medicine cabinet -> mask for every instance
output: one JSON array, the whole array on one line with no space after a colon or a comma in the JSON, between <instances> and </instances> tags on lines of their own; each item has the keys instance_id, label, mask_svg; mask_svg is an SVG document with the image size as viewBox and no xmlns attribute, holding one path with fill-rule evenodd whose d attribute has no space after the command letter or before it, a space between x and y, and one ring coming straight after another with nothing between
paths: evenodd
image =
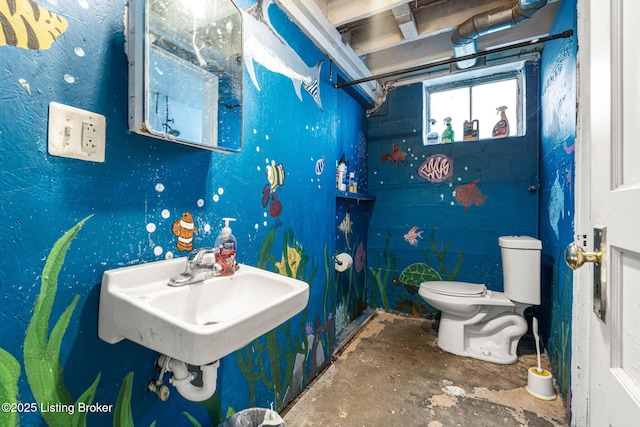
<instances>
[{"instance_id":1,"label":"medicine cabinet","mask_svg":"<svg viewBox=\"0 0 640 427\"><path fill-rule=\"evenodd\" d=\"M129 0L127 16L127 50L129 65L129 129L137 133L206 149L235 152L241 150L242 128L242 17L232 0Z\"/></svg>"}]
</instances>

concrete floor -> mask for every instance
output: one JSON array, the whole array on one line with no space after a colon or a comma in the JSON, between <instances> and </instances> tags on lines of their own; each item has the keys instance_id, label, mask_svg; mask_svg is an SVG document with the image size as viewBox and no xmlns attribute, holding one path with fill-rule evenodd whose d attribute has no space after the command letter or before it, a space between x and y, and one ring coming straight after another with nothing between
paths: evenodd
<instances>
[{"instance_id":1,"label":"concrete floor","mask_svg":"<svg viewBox=\"0 0 640 427\"><path fill-rule=\"evenodd\" d=\"M282 412L287 427L456 427L505 427L518 426L533 427L566 426L565 408L560 397L553 401L543 401L532 396L526 390L528 368L537 365L535 351L528 351L514 365L500 365L457 356L438 349L432 321L381 312L376 312L348 344L342 347L340 355L301 396ZM543 356L543 366L548 369L548 360Z\"/></svg>"}]
</instances>

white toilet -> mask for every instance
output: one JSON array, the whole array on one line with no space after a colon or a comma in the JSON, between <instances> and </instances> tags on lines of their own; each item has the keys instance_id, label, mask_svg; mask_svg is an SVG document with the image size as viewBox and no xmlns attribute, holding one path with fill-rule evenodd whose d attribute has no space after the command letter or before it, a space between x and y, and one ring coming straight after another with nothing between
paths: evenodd
<instances>
[{"instance_id":1,"label":"white toilet","mask_svg":"<svg viewBox=\"0 0 640 427\"><path fill-rule=\"evenodd\" d=\"M419 294L428 304L442 312L438 334L438 346L444 350L459 355L501 364L515 363L517 359L517 348L519 340L527 331L528 326L523 316L524 311L527 307L540 304L541 241L527 236L499 236L503 269L504 293L487 290L485 285L464 282L442 281L424 282L420 285Z\"/></svg>"}]
</instances>

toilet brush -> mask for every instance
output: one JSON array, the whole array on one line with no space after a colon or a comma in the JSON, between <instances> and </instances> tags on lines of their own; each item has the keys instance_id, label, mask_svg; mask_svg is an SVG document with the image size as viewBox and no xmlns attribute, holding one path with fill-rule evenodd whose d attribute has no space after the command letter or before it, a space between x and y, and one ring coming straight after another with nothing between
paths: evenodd
<instances>
[{"instance_id":1,"label":"toilet brush","mask_svg":"<svg viewBox=\"0 0 640 427\"><path fill-rule=\"evenodd\" d=\"M540 373L543 371L541 365L540 345L540 341L538 333L538 323L537 318L533 317L532 323L532 327L533 333L535 340L536 351L537 357L537 372Z\"/></svg>"},{"instance_id":2,"label":"toilet brush","mask_svg":"<svg viewBox=\"0 0 640 427\"><path fill-rule=\"evenodd\" d=\"M541 367L540 342L538 331L538 323L537 318L533 317L532 325L532 329L535 340L537 359L537 367L531 367L528 371L528 383L526 389L532 395L543 400L554 400L556 397L555 391L553 387L553 377L551 373Z\"/></svg>"}]
</instances>

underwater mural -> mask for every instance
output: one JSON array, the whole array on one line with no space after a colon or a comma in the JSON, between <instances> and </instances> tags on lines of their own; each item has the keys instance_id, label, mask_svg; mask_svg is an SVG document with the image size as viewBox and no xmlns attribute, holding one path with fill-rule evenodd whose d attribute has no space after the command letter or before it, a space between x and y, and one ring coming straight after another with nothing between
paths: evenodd
<instances>
[{"instance_id":1,"label":"underwater mural","mask_svg":"<svg viewBox=\"0 0 640 427\"><path fill-rule=\"evenodd\" d=\"M421 165L418 170L418 175L431 182L438 183L450 179L453 175L454 171L453 167L454 163L454 159L450 158L443 154L435 154L428 157Z\"/></svg>"},{"instance_id":2,"label":"underwater mural","mask_svg":"<svg viewBox=\"0 0 640 427\"><path fill-rule=\"evenodd\" d=\"M283 164L281 163L276 164L275 160L272 160L270 164L267 164L265 173L268 183L264 185L262 193L262 207L265 208L269 206L268 212L270 216L276 220L276 227L278 227L282 224L279 218L282 212L282 204L279 198L279 188L283 186L286 177L286 173Z\"/></svg>"},{"instance_id":3,"label":"underwater mural","mask_svg":"<svg viewBox=\"0 0 640 427\"><path fill-rule=\"evenodd\" d=\"M542 245L543 282L550 283L551 290L543 294L543 299L551 305L551 310L536 313L543 330L542 336L559 390L567 408L567 419L571 421L571 376L572 354L571 347L573 290L573 274L564 261L564 247L574 240L575 197L574 192L577 106L577 39L573 37L565 40L551 42L545 46L541 61L541 104L542 118L541 122L540 207L540 237ZM564 31L570 29L577 30L576 0L565 0L561 4L551 31Z\"/></svg>"},{"instance_id":4,"label":"underwater mural","mask_svg":"<svg viewBox=\"0 0 640 427\"><path fill-rule=\"evenodd\" d=\"M396 143L392 144L392 148L391 152L384 152L380 158L380 163L384 163L387 161L391 161L394 167L396 167L399 161L404 161L405 157L406 157L407 153L401 150L401 149Z\"/></svg>"},{"instance_id":5,"label":"underwater mural","mask_svg":"<svg viewBox=\"0 0 640 427\"><path fill-rule=\"evenodd\" d=\"M176 247L178 251L189 251L193 250L193 237L197 231L197 227L195 227L193 217L190 212L185 212L180 219L174 221L172 225L172 232L177 238Z\"/></svg>"},{"instance_id":6,"label":"underwater mural","mask_svg":"<svg viewBox=\"0 0 640 427\"><path fill-rule=\"evenodd\" d=\"M337 228L342 232L344 236L346 241L347 249L352 249L349 241L349 236L353 231L352 227L354 223L351 221L351 217L350 212L353 207L351 204L347 209L347 210L342 220L339 224Z\"/></svg>"},{"instance_id":7,"label":"underwater mural","mask_svg":"<svg viewBox=\"0 0 640 427\"><path fill-rule=\"evenodd\" d=\"M83 0L0 0L0 12L12 20L0 20L0 50L4 67L0 85L3 118L0 122L0 208L7 216L0 226L0 257L16 259L4 267L0 285L3 308L0 315L0 399L17 408L19 403L45 404L44 411L0 413L0 426L158 426L172 425L215 426L234 413L250 407L282 407L301 391L331 359L338 329L344 325L356 294L363 299L363 286L352 285L350 295L338 298L333 261L337 236L345 238L336 227L334 178L325 169L336 161L336 143L347 133L350 146L340 149L352 157L363 151L358 138L367 122L363 107L346 93L320 99L331 86L327 59L286 15L270 2L240 1L246 9L254 7L253 23L267 36L253 38L254 46L270 49L249 51L252 63L242 70L250 84L243 89L243 151L230 155L148 138L128 131L126 38L124 24L126 2L90 2ZM234 232L238 239L238 258L245 263L305 279L312 289L307 309L249 346L222 359L218 375L218 391L206 402L190 403L174 392L165 402L145 388L155 373L156 353L125 340L113 346L100 340L96 332L102 273L110 269L187 255L190 250L212 246L222 216L238 217ZM108 122L107 162L99 164L47 155L47 110L52 101L104 114ZM364 277L366 242L350 234L350 245L360 253L355 264ZM83 221L64 256L57 241L72 225ZM50 35L40 34L46 19L57 17ZM77 412L78 406L105 409L102 413ZM28 22L37 38L29 40L27 27L19 23ZM268 257L260 251L273 238ZM366 173L360 174L360 182L366 190ZM351 222L366 223L358 218L351 211ZM298 203L302 196L318 203ZM350 121L335 126L347 114ZM246 191L257 188L256 198ZM266 195L264 207L257 199Z\"/></svg>"},{"instance_id":8,"label":"underwater mural","mask_svg":"<svg viewBox=\"0 0 640 427\"><path fill-rule=\"evenodd\" d=\"M31 50L42 50L49 49L55 40L65 32L68 26L67 20L39 5L32 0L0 0L0 42L0 46L8 45Z\"/></svg>"},{"instance_id":9,"label":"underwater mural","mask_svg":"<svg viewBox=\"0 0 640 427\"><path fill-rule=\"evenodd\" d=\"M480 206L487 200L488 196L484 195L478 186L479 178L474 180L468 184L461 184L455 188L455 198L457 202L463 205L465 213L467 213L469 207L473 205Z\"/></svg>"},{"instance_id":10,"label":"underwater mural","mask_svg":"<svg viewBox=\"0 0 640 427\"><path fill-rule=\"evenodd\" d=\"M419 228L418 226L413 226L403 237L406 242L413 246L417 246L418 242L418 239L422 239L422 235L423 231L419 231L418 232Z\"/></svg>"},{"instance_id":11,"label":"underwater mural","mask_svg":"<svg viewBox=\"0 0 640 427\"><path fill-rule=\"evenodd\" d=\"M322 110L319 81L322 61L318 62L315 66L309 67L273 26L269 16L269 7L274 3L270 0L259 0L250 7L241 10L245 37L243 41L243 62L256 89L260 92L260 85L257 78L255 68L256 63L275 73L280 74L290 79L299 100L303 101L301 87L312 97L318 108Z\"/></svg>"}]
</instances>

